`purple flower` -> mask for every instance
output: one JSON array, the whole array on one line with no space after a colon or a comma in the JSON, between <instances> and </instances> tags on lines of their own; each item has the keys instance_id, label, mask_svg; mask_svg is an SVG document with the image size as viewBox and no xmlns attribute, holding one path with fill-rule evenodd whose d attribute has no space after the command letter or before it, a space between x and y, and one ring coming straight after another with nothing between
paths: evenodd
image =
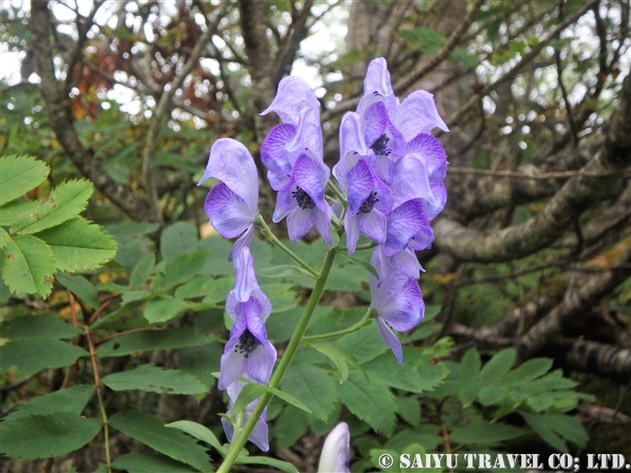
<instances>
[{"instance_id":1,"label":"purple flower","mask_svg":"<svg viewBox=\"0 0 631 473\"><path fill-rule=\"evenodd\" d=\"M269 449L268 434L268 427L266 423L266 407L251 433L248 439L266 453ZM229 386L227 390L230 401L227 414L230 415L232 407L242 389L247 384L244 382L236 381ZM241 419L241 426L245 425L251 416L253 411L258 403L258 399L252 402L247 406L246 410ZM234 426L227 420L223 418L221 420L227 440L231 443L234 432Z\"/></svg>"},{"instance_id":2,"label":"purple flower","mask_svg":"<svg viewBox=\"0 0 631 473\"><path fill-rule=\"evenodd\" d=\"M426 205L423 199L412 199L404 202L400 205L392 210L387 219L387 227L386 240L383 246L383 251L386 256L391 256L409 246L413 249L417 250L429 248L433 239L434 235L427 216Z\"/></svg>"},{"instance_id":3,"label":"purple flower","mask_svg":"<svg viewBox=\"0 0 631 473\"><path fill-rule=\"evenodd\" d=\"M398 363L402 363L402 345L391 329L401 332L409 330L419 323L423 316L425 307L420 288L416 280L410 278L396 268L382 264L379 280L372 275L370 277L371 305L377 310L377 328L382 339L394 353ZM374 253L370 263L377 268L380 264L376 259L377 258Z\"/></svg>"},{"instance_id":4,"label":"purple flower","mask_svg":"<svg viewBox=\"0 0 631 473\"><path fill-rule=\"evenodd\" d=\"M276 360L277 353L274 347L268 340L264 323L271 312L271 304L259 287L255 277L253 261L249 250L246 246L235 258L236 276L235 288L230 292L226 301L226 312L234 320L229 339L224 349L224 353L221 358L221 366L218 387L222 390L227 388L244 374L253 380L262 384L267 383Z\"/></svg>"},{"instance_id":5,"label":"purple flower","mask_svg":"<svg viewBox=\"0 0 631 473\"><path fill-rule=\"evenodd\" d=\"M252 156L244 145L235 140L227 138L220 138L211 147L209 159L206 169L198 184L199 186L210 177L223 181L211 189L205 201L205 210L210 219L210 223L216 231L226 238L234 238L241 236L235 244L231 255L236 254L245 246L249 246L252 239L254 228L254 220L258 213L258 191L259 187L257 170Z\"/></svg>"},{"instance_id":6,"label":"purple flower","mask_svg":"<svg viewBox=\"0 0 631 473\"><path fill-rule=\"evenodd\" d=\"M383 246L378 246L374 251L371 259L371 263L380 275L384 275L393 268L403 273L408 278L415 280L419 279L420 271L425 271L420 264L414 250L409 246L389 257L384 253Z\"/></svg>"},{"instance_id":7,"label":"purple flower","mask_svg":"<svg viewBox=\"0 0 631 473\"><path fill-rule=\"evenodd\" d=\"M283 123L273 128L265 139L261 147L261 158L268 171L268 177L270 184L274 190L280 190L289 180L296 161L300 155L305 154L319 163L323 163L322 133L321 129L319 103L310 87L301 79L289 75L280 82L277 94L272 103L261 115L274 111L280 116Z\"/></svg>"},{"instance_id":8,"label":"purple flower","mask_svg":"<svg viewBox=\"0 0 631 473\"><path fill-rule=\"evenodd\" d=\"M330 206L324 199L324 188L329 178L330 170L322 163L314 160L302 153L296 160L289 180L285 184L278 192L276 206L273 218L273 222L279 222L286 216L289 237L291 241L296 241L303 237L314 225L327 244L332 244L330 225L332 210Z\"/></svg>"},{"instance_id":9,"label":"purple flower","mask_svg":"<svg viewBox=\"0 0 631 473\"><path fill-rule=\"evenodd\" d=\"M351 473L348 466L350 450L350 435L347 423L341 422L328 435L323 445L318 468L317 473Z\"/></svg>"},{"instance_id":10,"label":"purple flower","mask_svg":"<svg viewBox=\"0 0 631 473\"><path fill-rule=\"evenodd\" d=\"M345 216L344 224L346 232L348 253L352 254L355 250L360 231L376 243L381 244L386 242L387 220L386 216L392 209L392 194L389 188L379 178L364 160L360 159L350 170L347 175L348 185L348 210Z\"/></svg>"}]
</instances>

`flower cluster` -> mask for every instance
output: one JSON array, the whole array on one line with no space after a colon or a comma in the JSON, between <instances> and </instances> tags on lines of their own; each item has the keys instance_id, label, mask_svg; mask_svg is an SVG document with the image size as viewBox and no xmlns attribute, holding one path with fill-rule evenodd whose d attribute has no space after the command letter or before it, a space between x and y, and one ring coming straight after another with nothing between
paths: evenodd
<instances>
[{"instance_id":1,"label":"flower cluster","mask_svg":"<svg viewBox=\"0 0 631 473\"><path fill-rule=\"evenodd\" d=\"M415 326L423 317L424 305L417 281L421 268L413 251L430 248L434 235L429 223L444 207L446 200L446 190L443 183L447 165L446 155L440 142L428 133L435 127L449 131L438 113L432 95L425 91L415 91L400 103L393 92L386 62L382 57L370 63L364 83L364 93L355 112L349 112L343 117L340 127L340 160L332 170L347 198L348 206L344 219L348 253L354 253L361 232L378 245L371 258L371 264L378 270L379 278L370 275L371 304L377 311L377 324L380 336L393 351L398 362L402 361L401 343L391 330L406 331Z\"/></svg>"},{"instance_id":2,"label":"flower cluster","mask_svg":"<svg viewBox=\"0 0 631 473\"><path fill-rule=\"evenodd\" d=\"M340 124L340 160L333 168L338 187L329 182L331 172L323 160L323 145L319 103L313 91L303 80L290 76L280 82L276 97L264 114L275 112L283 122L272 129L262 144L260 152L270 185L278 193L272 221L279 222L286 217L289 239L298 241L314 227L328 245L333 245L331 224L344 229L348 254L355 253L361 232L376 245L370 261L379 276L370 275L370 290L379 334L401 364L403 347L393 331L408 331L423 318L424 304L417 280L422 269L414 252L431 247L433 232L429 222L445 207L446 192L443 182L447 165L446 155L440 142L428 133L435 127L449 131L437 112L432 95L424 91L413 92L401 104L393 92L386 61L381 57L370 62L364 84L364 93L355 112L346 113ZM235 140L222 138L212 145L208 165L200 183L211 177L222 181L210 190L204 206L212 226L225 238L237 238L230 256L236 270L236 282L226 301L226 312L234 322L221 361L219 388L227 390L231 408L247 382L268 384L276 359L276 350L268 339L264 323L271 312L271 304L257 283L252 256L249 249L258 215L258 173L253 158L245 146ZM263 450L268 450L267 429L264 413L248 438ZM334 201L335 215L324 190L329 184L341 199ZM238 419L245 423L259 401L254 401ZM223 419L226 435L231 439L236 425Z\"/></svg>"}]
</instances>

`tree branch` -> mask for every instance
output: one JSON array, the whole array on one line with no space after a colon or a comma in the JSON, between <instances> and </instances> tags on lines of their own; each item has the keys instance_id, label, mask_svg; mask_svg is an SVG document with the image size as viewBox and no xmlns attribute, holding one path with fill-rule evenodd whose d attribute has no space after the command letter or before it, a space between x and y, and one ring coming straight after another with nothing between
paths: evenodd
<instances>
[{"instance_id":1,"label":"tree branch","mask_svg":"<svg viewBox=\"0 0 631 473\"><path fill-rule=\"evenodd\" d=\"M43 98L46 103L51 127L56 136L69 158L82 174L93 182L97 190L107 197L125 213L133 219L140 220L146 220L149 208L146 202L132 193L128 187L116 183L95 161L92 155L82 144L73 125L74 119L71 111L69 98L64 92L63 84L57 80L53 63L52 45L49 39L49 27L51 19L47 1L37 1L31 3L31 17L29 23L35 57L36 72L41 79L40 90Z\"/></svg>"}]
</instances>

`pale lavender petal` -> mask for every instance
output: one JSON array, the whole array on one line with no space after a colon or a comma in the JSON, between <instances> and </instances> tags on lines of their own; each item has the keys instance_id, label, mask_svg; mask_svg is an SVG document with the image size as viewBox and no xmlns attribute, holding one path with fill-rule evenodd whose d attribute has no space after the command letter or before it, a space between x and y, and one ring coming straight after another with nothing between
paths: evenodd
<instances>
[{"instance_id":1,"label":"pale lavender petal","mask_svg":"<svg viewBox=\"0 0 631 473\"><path fill-rule=\"evenodd\" d=\"M446 155L443 147L439 140L430 134L421 133L408 143L407 142L406 153L415 153L423 157L426 164L427 171L430 181L437 180L443 180L446 175L446 169L448 164Z\"/></svg>"},{"instance_id":2,"label":"pale lavender petal","mask_svg":"<svg viewBox=\"0 0 631 473\"><path fill-rule=\"evenodd\" d=\"M296 241L301 239L313 226L316 220L314 209L303 209L297 206L289 215L287 218L287 223L288 235L291 241Z\"/></svg>"},{"instance_id":3,"label":"pale lavender petal","mask_svg":"<svg viewBox=\"0 0 631 473\"><path fill-rule=\"evenodd\" d=\"M318 468L317 473L350 473L348 466L350 451L350 434L347 423L341 422L328 435L323 445Z\"/></svg>"},{"instance_id":4,"label":"pale lavender petal","mask_svg":"<svg viewBox=\"0 0 631 473\"><path fill-rule=\"evenodd\" d=\"M309 195L315 204L320 210L325 211L328 205L324 201L324 187L329 178L330 172L329 168L322 163L314 160L303 154L299 156L295 163L292 178L296 185Z\"/></svg>"},{"instance_id":5,"label":"pale lavender petal","mask_svg":"<svg viewBox=\"0 0 631 473\"><path fill-rule=\"evenodd\" d=\"M446 203L447 199L447 191L445 185L441 180L431 186L432 194L432 199L428 201L427 208L428 206L428 218L431 222L443 209Z\"/></svg>"},{"instance_id":6,"label":"pale lavender petal","mask_svg":"<svg viewBox=\"0 0 631 473\"><path fill-rule=\"evenodd\" d=\"M393 169L395 164L396 159L394 156L386 155L377 155L373 158L375 159L375 164L373 168L378 177L387 185L392 186L393 173Z\"/></svg>"},{"instance_id":7,"label":"pale lavender petal","mask_svg":"<svg viewBox=\"0 0 631 473\"><path fill-rule=\"evenodd\" d=\"M312 89L304 80L294 76L287 76L280 81L276 95L273 101L267 109L260 114L264 115L272 111L276 112L284 123L289 123L294 125L298 125L301 110L305 107L315 110L319 113L320 105Z\"/></svg>"},{"instance_id":8,"label":"pale lavender petal","mask_svg":"<svg viewBox=\"0 0 631 473\"><path fill-rule=\"evenodd\" d=\"M386 345L391 349L394 354L398 364L402 363L403 356L402 351L402 346L397 336L393 333L391 329L381 317L377 317L376 321L377 325L378 332L380 336Z\"/></svg>"},{"instance_id":9,"label":"pale lavender petal","mask_svg":"<svg viewBox=\"0 0 631 473\"><path fill-rule=\"evenodd\" d=\"M350 153L355 152L363 156L367 155L369 152L364 139L364 134L362 130L362 118L357 112L347 112L344 116L340 124L340 159ZM340 178L336 174L336 178Z\"/></svg>"},{"instance_id":10,"label":"pale lavender petal","mask_svg":"<svg viewBox=\"0 0 631 473\"><path fill-rule=\"evenodd\" d=\"M268 426L266 423L266 414L267 408L265 408L259 420L256 424L249 437L248 440L255 444L258 448L265 452L269 451L268 432ZM244 425L249 418L251 414L244 417Z\"/></svg>"},{"instance_id":11,"label":"pale lavender petal","mask_svg":"<svg viewBox=\"0 0 631 473\"><path fill-rule=\"evenodd\" d=\"M319 209L313 209L315 216L315 225L316 229L323 239L328 245L332 245L331 222L333 211L329 205L325 201L326 208L324 212Z\"/></svg>"},{"instance_id":12,"label":"pale lavender petal","mask_svg":"<svg viewBox=\"0 0 631 473\"><path fill-rule=\"evenodd\" d=\"M254 267L254 260L248 247L244 247L237 255L236 259L234 259L235 273L235 285L233 290L235 294L236 298L239 302L246 302L250 298L253 291L259 289Z\"/></svg>"},{"instance_id":13,"label":"pale lavender petal","mask_svg":"<svg viewBox=\"0 0 631 473\"><path fill-rule=\"evenodd\" d=\"M251 353L249 355L245 361L244 371L254 380L263 384L268 384L272 370L276 361L277 352L272 344L265 340L265 342Z\"/></svg>"},{"instance_id":14,"label":"pale lavender petal","mask_svg":"<svg viewBox=\"0 0 631 473\"><path fill-rule=\"evenodd\" d=\"M405 247L413 236L422 229L424 218L424 211L423 202L419 199L414 199L404 203L392 211L388 216L388 221L387 238L383 248L385 256L391 256Z\"/></svg>"},{"instance_id":15,"label":"pale lavender petal","mask_svg":"<svg viewBox=\"0 0 631 473\"><path fill-rule=\"evenodd\" d=\"M352 152L343 156L333 168L333 173L339 183L339 190L343 192L347 190L348 184L348 180L347 176L350 169L356 165L358 161L361 157L358 153Z\"/></svg>"},{"instance_id":16,"label":"pale lavender petal","mask_svg":"<svg viewBox=\"0 0 631 473\"><path fill-rule=\"evenodd\" d=\"M378 209L374 209L370 212L366 213L360 213L357 215L359 230L374 242L380 245L384 244L386 240L387 230L387 218Z\"/></svg>"},{"instance_id":17,"label":"pale lavender petal","mask_svg":"<svg viewBox=\"0 0 631 473\"><path fill-rule=\"evenodd\" d=\"M432 94L423 90L419 90L411 93L399 106L394 116L393 123L402 133L406 141L410 141L420 133L429 133L435 126L446 132L450 131L439 114Z\"/></svg>"},{"instance_id":18,"label":"pale lavender petal","mask_svg":"<svg viewBox=\"0 0 631 473\"><path fill-rule=\"evenodd\" d=\"M359 239L359 234L358 215L352 216L347 212L344 219L344 225L346 236L346 242L348 254L352 255L356 248L357 243Z\"/></svg>"},{"instance_id":19,"label":"pale lavender petal","mask_svg":"<svg viewBox=\"0 0 631 473\"><path fill-rule=\"evenodd\" d=\"M364 90L365 94L376 92L383 96L393 95L393 90L391 84L390 74L388 70L387 63L384 58L376 58L369 63L364 81Z\"/></svg>"},{"instance_id":20,"label":"pale lavender petal","mask_svg":"<svg viewBox=\"0 0 631 473\"><path fill-rule=\"evenodd\" d=\"M366 109L362 116L362 127L364 131L364 141L368 147L372 147L376 140L380 138L385 132L388 126L388 115L385 106L382 102L377 102Z\"/></svg>"},{"instance_id":21,"label":"pale lavender petal","mask_svg":"<svg viewBox=\"0 0 631 473\"><path fill-rule=\"evenodd\" d=\"M266 414L267 408L265 408L248 439L263 451L269 451L268 434L268 428L266 422ZM228 415L231 414L232 407L246 383L238 381L236 381L227 388L228 395L230 400L229 405ZM251 416L259 401L259 398L250 403L243 414L242 419L241 426L245 425ZM222 417L221 421L228 441L231 442L234 432L234 428L232 424ZM247 380L248 376L242 376Z\"/></svg>"},{"instance_id":22,"label":"pale lavender petal","mask_svg":"<svg viewBox=\"0 0 631 473\"><path fill-rule=\"evenodd\" d=\"M303 108L300 115L300 119L298 127L295 137L287 147L288 151L294 152L296 156L307 151L311 153L314 158L321 162L323 161L322 131L318 112L308 108Z\"/></svg>"},{"instance_id":23,"label":"pale lavender petal","mask_svg":"<svg viewBox=\"0 0 631 473\"><path fill-rule=\"evenodd\" d=\"M404 156L394 164L390 186L394 193L395 199L395 207L411 199L421 198L427 200L433 200L434 196L430 184L425 161L421 155L416 153L409 153Z\"/></svg>"},{"instance_id":24,"label":"pale lavender petal","mask_svg":"<svg viewBox=\"0 0 631 473\"><path fill-rule=\"evenodd\" d=\"M256 207L254 213L241 197L228 188L227 184L221 183L210 190L205 201L204 208L210 219L211 226L219 233L226 238L234 238L247 231L254 221L256 214Z\"/></svg>"},{"instance_id":25,"label":"pale lavender petal","mask_svg":"<svg viewBox=\"0 0 631 473\"><path fill-rule=\"evenodd\" d=\"M419 272L423 270L422 266L420 264L416 255L413 250L412 244L416 236L409 241L408 248L398 252L389 258L393 266L404 274L409 278L415 280L419 279Z\"/></svg>"},{"instance_id":26,"label":"pale lavender petal","mask_svg":"<svg viewBox=\"0 0 631 473\"><path fill-rule=\"evenodd\" d=\"M388 277L382 284L382 291L386 291L387 295L384 299L380 301L380 307L375 307L378 311L378 315L397 331L404 331L409 330L418 324L423 317L425 307L420 288L417 281L409 279L400 272L392 277ZM383 290L383 286L388 286L384 289ZM375 303L373 300L373 307Z\"/></svg>"},{"instance_id":27,"label":"pale lavender petal","mask_svg":"<svg viewBox=\"0 0 631 473\"><path fill-rule=\"evenodd\" d=\"M294 209L298 206L295 196L295 194L298 190L293 177L280 189L277 195L275 210L272 218L273 222L278 223Z\"/></svg>"},{"instance_id":28,"label":"pale lavender petal","mask_svg":"<svg viewBox=\"0 0 631 473\"><path fill-rule=\"evenodd\" d=\"M373 207L386 215L391 212L394 202L393 194L389 186L388 186L373 172L375 185L374 191L376 191L378 200Z\"/></svg>"},{"instance_id":29,"label":"pale lavender petal","mask_svg":"<svg viewBox=\"0 0 631 473\"><path fill-rule=\"evenodd\" d=\"M230 337L224 348L224 353L221 358L220 367L220 375L218 385L219 390L224 390L240 377L244 370L244 365L245 359L242 353L236 348L240 342L240 338L247 328L246 318L237 315L233 326L230 333ZM240 305L242 303L236 303Z\"/></svg>"},{"instance_id":30,"label":"pale lavender petal","mask_svg":"<svg viewBox=\"0 0 631 473\"><path fill-rule=\"evenodd\" d=\"M424 250L431 248L432 243L434 239L434 234L433 230L427 221L423 223L421 229L410 240L408 244L409 248L415 251L419 251Z\"/></svg>"},{"instance_id":31,"label":"pale lavender petal","mask_svg":"<svg viewBox=\"0 0 631 473\"><path fill-rule=\"evenodd\" d=\"M205 172L198 184L199 185L210 177L214 177L227 185L229 189L243 199L247 204L252 212L257 212L259 183L258 182L258 173L252 156L245 146L238 141L228 138L220 138L211 147L209 159Z\"/></svg>"},{"instance_id":32,"label":"pale lavender petal","mask_svg":"<svg viewBox=\"0 0 631 473\"><path fill-rule=\"evenodd\" d=\"M231 251L229 255L229 261L234 261L234 256L239 254L244 248L249 248L253 238L254 232L254 224L251 224L247 229L245 233L235 242Z\"/></svg>"}]
</instances>

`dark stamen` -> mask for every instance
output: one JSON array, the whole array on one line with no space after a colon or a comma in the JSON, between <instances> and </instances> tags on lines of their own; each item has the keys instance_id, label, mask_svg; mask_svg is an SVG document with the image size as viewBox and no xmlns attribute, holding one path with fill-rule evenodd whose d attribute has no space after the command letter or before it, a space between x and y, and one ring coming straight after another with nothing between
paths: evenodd
<instances>
[{"instance_id":1,"label":"dark stamen","mask_svg":"<svg viewBox=\"0 0 631 473\"><path fill-rule=\"evenodd\" d=\"M292 191L292 195L296 200L298 204L301 209L312 209L316 206L313 200L303 189L297 186L295 191Z\"/></svg>"},{"instance_id":2,"label":"dark stamen","mask_svg":"<svg viewBox=\"0 0 631 473\"><path fill-rule=\"evenodd\" d=\"M388 155L391 153L391 149L387 148L386 147L390 139L384 133L381 137L376 140L371 147L376 155Z\"/></svg>"},{"instance_id":3,"label":"dark stamen","mask_svg":"<svg viewBox=\"0 0 631 473\"><path fill-rule=\"evenodd\" d=\"M372 210L374 206L380 200L376 197L378 192L374 191L373 191L362 204L359 210L360 213L370 213Z\"/></svg>"},{"instance_id":4,"label":"dark stamen","mask_svg":"<svg viewBox=\"0 0 631 473\"><path fill-rule=\"evenodd\" d=\"M244 357L248 358L249 354L253 352L261 343L247 328L239 338L239 340L235 347L234 352L236 353L245 354Z\"/></svg>"}]
</instances>

